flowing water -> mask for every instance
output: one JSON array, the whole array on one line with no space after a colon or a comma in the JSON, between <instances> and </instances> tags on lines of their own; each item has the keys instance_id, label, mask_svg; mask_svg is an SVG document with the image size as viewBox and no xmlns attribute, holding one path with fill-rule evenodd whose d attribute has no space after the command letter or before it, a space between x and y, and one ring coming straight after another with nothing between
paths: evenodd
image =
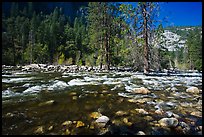
<instances>
[{"instance_id":1,"label":"flowing water","mask_svg":"<svg viewBox=\"0 0 204 137\"><path fill-rule=\"evenodd\" d=\"M197 94L187 93L186 89L192 86L197 86L201 91L202 87L202 74L200 74L196 77L188 77L166 76L161 77L151 76L145 76L141 73L131 72L119 72L99 73L93 72L79 73L33 72L24 72L17 70L8 69L6 70L2 70L2 134L9 134L14 135L19 134L23 135L27 134L71 134L75 135L88 134L101 134L102 131L98 128L90 128L95 119L91 118L90 115L93 112L98 112L108 117L112 123L111 124L111 129L109 126L109 134L135 134L139 131L142 131L146 134L152 135L163 134L183 134L183 132L169 128L164 128L157 126L157 121L167 116L167 112L177 114L180 122L182 121L188 124L191 129L187 134L197 134L195 128L202 125L202 115L193 115L192 112L202 113L202 94ZM66 121L80 121L84 123L84 125L80 127L76 127L76 123L69 127L70 133L66 133L66 128L61 124ZM134 88L138 88L143 86L151 91L149 95L135 94L131 92ZM134 109L144 109L148 114L137 113ZM163 114L159 115L154 112L157 110L164 110ZM126 112L126 115L117 115L118 111ZM42 130L38 133L36 131L40 126ZM49 104L42 104L48 101L52 102Z\"/></svg>"}]
</instances>

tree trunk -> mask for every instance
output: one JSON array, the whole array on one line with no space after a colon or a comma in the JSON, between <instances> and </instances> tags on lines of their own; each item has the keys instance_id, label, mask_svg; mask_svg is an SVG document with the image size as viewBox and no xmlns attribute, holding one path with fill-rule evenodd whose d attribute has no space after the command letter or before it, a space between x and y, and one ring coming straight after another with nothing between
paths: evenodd
<instances>
[{"instance_id":1,"label":"tree trunk","mask_svg":"<svg viewBox=\"0 0 204 137\"><path fill-rule=\"evenodd\" d=\"M144 71L145 75L147 73L149 73L149 69L148 56L148 39L147 24L147 19L146 8L146 4L144 4L143 7L143 11L144 25L144 43L145 41L144 45L143 49L144 47Z\"/></svg>"}]
</instances>

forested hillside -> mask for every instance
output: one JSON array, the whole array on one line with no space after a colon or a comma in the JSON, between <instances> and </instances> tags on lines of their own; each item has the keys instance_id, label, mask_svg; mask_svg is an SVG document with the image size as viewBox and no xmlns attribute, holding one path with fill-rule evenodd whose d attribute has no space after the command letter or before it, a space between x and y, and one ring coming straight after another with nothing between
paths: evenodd
<instances>
[{"instance_id":1,"label":"forested hillside","mask_svg":"<svg viewBox=\"0 0 204 137\"><path fill-rule=\"evenodd\" d=\"M162 25L155 27L154 23L157 19L155 15L159 13L157 9L158 5L151 3L139 3L137 7L133 7L129 5L111 2L106 3L100 2L92 2L88 3L88 6L83 6L77 10L77 16L72 19L63 12L63 8L57 7L50 13L45 12L45 9L35 9L32 2L28 2L19 8L19 3L12 3L9 14L2 13L2 64L11 65L37 63L76 65L99 66L109 70L111 66L126 66L134 68L134 70L144 70L148 72L150 69L155 70L168 69L174 67L181 69L196 69L201 70L202 64L202 39L201 30L198 26L193 29L188 29L188 33L177 28L163 28ZM181 36L179 40L185 40L185 46L172 51L168 51L168 44L164 44L166 39L163 37L164 30L168 30ZM149 14L144 14L143 10L151 12ZM175 46L177 43L173 43Z\"/></svg>"}]
</instances>

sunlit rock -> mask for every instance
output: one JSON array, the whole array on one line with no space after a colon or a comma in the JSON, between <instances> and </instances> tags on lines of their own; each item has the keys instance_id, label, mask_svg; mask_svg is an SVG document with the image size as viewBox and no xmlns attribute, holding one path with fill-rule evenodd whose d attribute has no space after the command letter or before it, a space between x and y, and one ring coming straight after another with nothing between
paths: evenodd
<instances>
[{"instance_id":1,"label":"sunlit rock","mask_svg":"<svg viewBox=\"0 0 204 137\"><path fill-rule=\"evenodd\" d=\"M77 123L76 128L85 126L85 124L81 121L77 121Z\"/></svg>"},{"instance_id":2,"label":"sunlit rock","mask_svg":"<svg viewBox=\"0 0 204 137\"><path fill-rule=\"evenodd\" d=\"M109 121L110 119L106 116L102 116L100 117L95 121L99 127L105 127L105 126Z\"/></svg>"},{"instance_id":3,"label":"sunlit rock","mask_svg":"<svg viewBox=\"0 0 204 137\"><path fill-rule=\"evenodd\" d=\"M121 116L128 115L128 112L122 111L118 111L115 113L117 116Z\"/></svg>"},{"instance_id":4,"label":"sunlit rock","mask_svg":"<svg viewBox=\"0 0 204 137\"><path fill-rule=\"evenodd\" d=\"M147 94L151 92L146 88L142 87L140 88L133 89L133 91L131 92L141 94Z\"/></svg>"},{"instance_id":5,"label":"sunlit rock","mask_svg":"<svg viewBox=\"0 0 204 137\"><path fill-rule=\"evenodd\" d=\"M38 106L40 106L51 105L55 103L55 101L53 100L49 100L51 101L47 101L39 104Z\"/></svg>"},{"instance_id":6,"label":"sunlit rock","mask_svg":"<svg viewBox=\"0 0 204 137\"><path fill-rule=\"evenodd\" d=\"M92 112L89 116L92 118L96 119L97 118L101 117L103 115L101 113L97 112Z\"/></svg>"},{"instance_id":7,"label":"sunlit rock","mask_svg":"<svg viewBox=\"0 0 204 137\"><path fill-rule=\"evenodd\" d=\"M129 122L128 118L123 118L123 121L126 125L131 126L132 124L132 122Z\"/></svg>"},{"instance_id":8,"label":"sunlit rock","mask_svg":"<svg viewBox=\"0 0 204 137\"><path fill-rule=\"evenodd\" d=\"M157 122L163 127L176 127L178 124L178 120L175 118L163 118Z\"/></svg>"},{"instance_id":9,"label":"sunlit rock","mask_svg":"<svg viewBox=\"0 0 204 137\"><path fill-rule=\"evenodd\" d=\"M138 131L136 135L147 135L142 131Z\"/></svg>"},{"instance_id":10,"label":"sunlit rock","mask_svg":"<svg viewBox=\"0 0 204 137\"><path fill-rule=\"evenodd\" d=\"M62 126L70 126L72 123L72 121L66 121L62 123Z\"/></svg>"},{"instance_id":11,"label":"sunlit rock","mask_svg":"<svg viewBox=\"0 0 204 137\"><path fill-rule=\"evenodd\" d=\"M44 133L44 129L43 126L38 126L34 132L36 134L43 134Z\"/></svg>"},{"instance_id":12,"label":"sunlit rock","mask_svg":"<svg viewBox=\"0 0 204 137\"><path fill-rule=\"evenodd\" d=\"M196 87L191 87L187 89L186 88L186 92L195 93L195 94L199 94L199 89Z\"/></svg>"},{"instance_id":13,"label":"sunlit rock","mask_svg":"<svg viewBox=\"0 0 204 137\"><path fill-rule=\"evenodd\" d=\"M191 111L191 115L199 117L202 117L202 112L197 111L193 111L192 113Z\"/></svg>"},{"instance_id":14,"label":"sunlit rock","mask_svg":"<svg viewBox=\"0 0 204 137\"><path fill-rule=\"evenodd\" d=\"M141 114L148 114L148 112L143 109L134 109Z\"/></svg>"}]
</instances>

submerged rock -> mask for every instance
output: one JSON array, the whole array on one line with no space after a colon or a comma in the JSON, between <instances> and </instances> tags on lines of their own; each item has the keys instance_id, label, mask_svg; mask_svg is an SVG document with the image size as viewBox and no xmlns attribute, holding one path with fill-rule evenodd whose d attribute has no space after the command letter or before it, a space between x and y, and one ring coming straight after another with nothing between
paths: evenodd
<instances>
[{"instance_id":1,"label":"submerged rock","mask_svg":"<svg viewBox=\"0 0 204 137\"><path fill-rule=\"evenodd\" d=\"M136 135L147 135L142 131L138 131Z\"/></svg>"},{"instance_id":2,"label":"submerged rock","mask_svg":"<svg viewBox=\"0 0 204 137\"><path fill-rule=\"evenodd\" d=\"M129 119L127 118L123 118L123 121L126 125L131 126L133 124L127 120Z\"/></svg>"},{"instance_id":3,"label":"submerged rock","mask_svg":"<svg viewBox=\"0 0 204 137\"><path fill-rule=\"evenodd\" d=\"M186 133L190 132L190 126L184 122L180 122L179 125L182 127L183 133L188 134Z\"/></svg>"},{"instance_id":4,"label":"submerged rock","mask_svg":"<svg viewBox=\"0 0 204 137\"><path fill-rule=\"evenodd\" d=\"M38 126L34 132L36 134L43 134L44 133L44 129L43 126Z\"/></svg>"},{"instance_id":5,"label":"submerged rock","mask_svg":"<svg viewBox=\"0 0 204 137\"><path fill-rule=\"evenodd\" d=\"M103 115L101 113L97 112L92 112L89 116L92 118L96 119L97 118L101 117Z\"/></svg>"},{"instance_id":6,"label":"submerged rock","mask_svg":"<svg viewBox=\"0 0 204 137\"><path fill-rule=\"evenodd\" d=\"M134 109L141 114L148 114L148 112L143 109Z\"/></svg>"},{"instance_id":7,"label":"submerged rock","mask_svg":"<svg viewBox=\"0 0 204 137\"><path fill-rule=\"evenodd\" d=\"M95 121L99 127L105 127L105 126L109 121L110 119L106 116L102 116L100 117Z\"/></svg>"},{"instance_id":8,"label":"submerged rock","mask_svg":"<svg viewBox=\"0 0 204 137\"><path fill-rule=\"evenodd\" d=\"M72 123L72 121L66 121L62 123L62 126L70 126Z\"/></svg>"},{"instance_id":9,"label":"submerged rock","mask_svg":"<svg viewBox=\"0 0 204 137\"><path fill-rule=\"evenodd\" d=\"M128 115L128 112L122 111L118 111L115 113L117 116L121 116Z\"/></svg>"},{"instance_id":10,"label":"submerged rock","mask_svg":"<svg viewBox=\"0 0 204 137\"><path fill-rule=\"evenodd\" d=\"M38 106L40 106L51 105L55 103L55 101L53 100L49 100L51 101L47 101L39 104Z\"/></svg>"},{"instance_id":11,"label":"submerged rock","mask_svg":"<svg viewBox=\"0 0 204 137\"><path fill-rule=\"evenodd\" d=\"M191 87L187 89L186 88L186 92L195 93L195 94L199 94L199 89L196 87Z\"/></svg>"},{"instance_id":12,"label":"submerged rock","mask_svg":"<svg viewBox=\"0 0 204 137\"><path fill-rule=\"evenodd\" d=\"M147 94L151 92L146 88L142 87L140 88L133 89L133 91L131 92L141 94Z\"/></svg>"},{"instance_id":13,"label":"submerged rock","mask_svg":"<svg viewBox=\"0 0 204 137\"><path fill-rule=\"evenodd\" d=\"M175 118L163 118L157 122L163 127L176 127L178 124L178 120Z\"/></svg>"},{"instance_id":14,"label":"submerged rock","mask_svg":"<svg viewBox=\"0 0 204 137\"><path fill-rule=\"evenodd\" d=\"M85 124L81 121L77 121L77 123L76 128L85 126Z\"/></svg>"},{"instance_id":15,"label":"submerged rock","mask_svg":"<svg viewBox=\"0 0 204 137\"><path fill-rule=\"evenodd\" d=\"M193 111L192 113L191 111L191 115L199 117L202 117L202 112L196 111L198 112Z\"/></svg>"},{"instance_id":16,"label":"submerged rock","mask_svg":"<svg viewBox=\"0 0 204 137\"><path fill-rule=\"evenodd\" d=\"M164 113L165 112L161 109L157 109L155 112L156 114L163 115Z\"/></svg>"}]
</instances>

